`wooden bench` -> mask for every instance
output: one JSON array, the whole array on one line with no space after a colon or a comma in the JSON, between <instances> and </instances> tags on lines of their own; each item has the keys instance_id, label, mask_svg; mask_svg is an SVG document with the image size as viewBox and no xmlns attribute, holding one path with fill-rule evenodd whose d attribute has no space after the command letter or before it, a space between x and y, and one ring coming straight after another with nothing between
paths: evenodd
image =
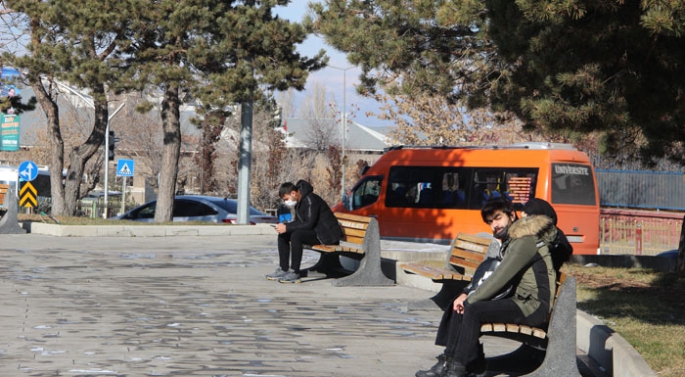
<instances>
[{"instance_id":1,"label":"wooden bench","mask_svg":"<svg viewBox=\"0 0 685 377\"><path fill-rule=\"evenodd\" d=\"M9 185L5 184L0 184L0 206L3 206L4 204L4 200L9 187Z\"/></svg>"},{"instance_id":2,"label":"wooden bench","mask_svg":"<svg viewBox=\"0 0 685 377\"><path fill-rule=\"evenodd\" d=\"M394 285L394 281L386 277L381 270L380 234L377 220L371 217L340 213L335 213L343 233L343 240L337 245L308 245L304 247L321 253L320 260L306 271L315 271L324 273L328 276L336 276L345 270L342 266L339 259L341 254L361 261L356 271L333 282L334 286L383 286Z\"/></svg>"},{"instance_id":3,"label":"wooden bench","mask_svg":"<svg viewBox=\"0 0 685 377\"><path fill-rule=\"evenodd\" d=\"M537 369L527 376L541 377L546 376L575 377L580 376L576 360L576 287L574 278L561 273L558 279L555 297L550 316L549 325L545 328L538 328L524 325L509 323L491 323L481 325L481 335L497 336L514 340L533 348L546 351L543 361ZM528 352L520 349L514 352Z\"/></svg>"},{"instance_id":4,"label":"wooden bench","mask_svg":"<svg viewBox=\"0 0 685 377\"><path fill-rule=\"evenodd\" d=\"M435 296L430 299L442 309L444 310L451 302L471 280L473 273L478 266L486 257L488 249L492 246L499 248L499 243L493 244L494 238L477 236L463 233L459 233L452 242L447 252L446 262L444 267L431 266L414 262L400 264L400 268L407 273L419 275L430 279L438 283L442 283L441 289Z\"/></svg>"}]
</instances>

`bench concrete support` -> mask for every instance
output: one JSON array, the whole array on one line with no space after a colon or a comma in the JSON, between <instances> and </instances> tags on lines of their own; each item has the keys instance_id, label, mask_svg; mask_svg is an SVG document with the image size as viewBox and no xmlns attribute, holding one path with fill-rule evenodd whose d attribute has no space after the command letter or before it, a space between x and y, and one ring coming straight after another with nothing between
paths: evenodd
<instances>
[{"instance_id":1,"label":"bench concrete support","mask_svg":"<svg viewBox=\"0 0 685 377\"><path fill-rule=\"evenodd\" d=\"M396 283L384 275L381 268L381 248L379 226L376 218L371 218L367 229L362 248L365 252L358 268L355 272L348 276L338 279L331 283L335 286L391 286Z\"/></svg>"},{"instance_id":2,"label":"bench concrete support","mask_svg":"<svg viewBox=\"0 0 685 377\"><path fill-rule=\"evenodd\" d=\"M4 204L5 213L0 220L0 234L22 234L26 233L26 230L19 226L18 217L18 205L13 185L10 185L5 195Z\"/></svg>"},{"instance_id":3,"label":"bench concrete support","mask_svg":"<svg viewBox=\"0 0 685 377\"><path fill-rule=\"evenodd\" d=\"M551 376L560 377L577 377L581 375L577 367L576 352L576 283L573 277L568 276L565 281L556 300L554 309L547 333L548 341L544 359L541 365L533 372L525 376L531 377L547 377Z\"/></svg>"}]
</instances>

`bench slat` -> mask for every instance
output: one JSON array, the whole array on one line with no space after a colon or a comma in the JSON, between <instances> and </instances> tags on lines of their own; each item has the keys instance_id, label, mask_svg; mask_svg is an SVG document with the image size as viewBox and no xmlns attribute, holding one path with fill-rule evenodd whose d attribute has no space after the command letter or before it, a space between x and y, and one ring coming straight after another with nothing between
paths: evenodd
<instances>
[{"instance_id":1,"label":"bench slat","mask_svg":"<svg viewBox=\"0 0 685 377\"><path fill-rule=\"evenodd\" d=\"M453 271L447 271L446 269L443 275L439 277L433 278L434 281L445 280L466 281L471 281L472 277L473 276L461 274L457 272Z\"/></svg>"},{"instance_id":2,"label":"bench slat","mask_svg":"<svg viewBox=\"0 0 685 377\"><path fill-rule=\"evenodd\" d=\"M547 339L547 331L539 328L516 324L486 323L488 324L482 324L480 329L481 333L499 333L503 332L516 333L524 335L543 340ZM556 281L557 287L554 302L551 309L549 319L555 308L557 299L561 291L561 289L567 277L564 273L561 273Z\"/></svg>"},{"instance_id":3,"label":"bench slat","mask_svg":"<svg viewBox=\"0 0 685 377\"><path fill-rule=\"evenodd\" d=\"M361 231L365 232L368 227L368 223L352 222L354 221L346 220L342 220L338 219L339 223L342 228L350 230L355 229L361 230Z\"/></svg>"},{"instance_id":4,"label":"bench slat","mask_svg":"<svg viewBox=\"0 0 685 377\"><path fill-rule=\"evenodd\" d=\"M405 271L420 275L425 277L432 278L442 273L443 269L435 267L419 264L421 263L404 263L399 266Z\"/></svg>"},{"instance_id":5,"label":"bench slat","mask_svg":"<svg viewBox=\"0 0 685 377\"><path fill-rule=\"evenodd\" d=\"M367 225L370 221L370 217L351 214L347 213L335 212L334 214L336 218L340 221L341 220L350 220L354 222L367 223Z\"/></svg>"},{"instance_id":6,"label":"bench slat","mask_svg":"<svg viewBox=\"0 0 685 377\"><path fill-rule=\"evenodd\" d=\"M524 325L520 325L519 328L519 332L522 334L528 335L532 335L533 331L533 328L529 326Z\"/></svg>"},{"instance_id":7,"label":"bench slat","mask_svg":"<svg viewBox=\"0 0 685 377\"><path fill-rule=\"evenodd\" d=\"M478 261L468 260L460 258L457 256L452 256L450 259L450 264L460 267L463 267L467 269L472 270L472 272L479 266L482 261Z\"/></svg>"},{"instance_id":8,"label":"bench slat","mask_svg":"<svg viewBox=\"0 0 685 377\"><path fill-rule=\"evenodd\" d=\"M346 237L348 238L352 237L353 238L359 238L363 239L366 234L366 230L355 229L351 228L343 228L343 232Z\"/></svg>"},{"instance_id":9,"label":"bench slat","mask_svg":"<svg viewBox=\"0 0 685 377\"><path fill-rule=\"evenodd\" d=\"M545 339L546 337L546 331L545 331L541 329L533 328L532 335L533 336L541 339Z\"/></svg>"}]
</instances>

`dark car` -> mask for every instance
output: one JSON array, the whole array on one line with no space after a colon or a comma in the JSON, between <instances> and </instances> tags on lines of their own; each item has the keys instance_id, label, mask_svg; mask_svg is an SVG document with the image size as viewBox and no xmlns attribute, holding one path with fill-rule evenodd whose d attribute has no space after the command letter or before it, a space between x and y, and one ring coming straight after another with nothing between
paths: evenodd
<instances>
[{"instance_id":1,"label":"dark car","mask_svg":"<svg viewBox=\"0 0 685 377\"><path fill-rule=\"evenodd\" d=\"M232 224L237 224L237 208L238 204L236 200L217 197L205 196L175 196L174 201L173 222L186 222L195 221ZM133 209L115 218L116 219L149 222L153 222L154 218L157 201L154 200ZM250 207L249 216L249 224L266 223L271 223L276 224L278 219Z\"/></svg>"}]
</instances>

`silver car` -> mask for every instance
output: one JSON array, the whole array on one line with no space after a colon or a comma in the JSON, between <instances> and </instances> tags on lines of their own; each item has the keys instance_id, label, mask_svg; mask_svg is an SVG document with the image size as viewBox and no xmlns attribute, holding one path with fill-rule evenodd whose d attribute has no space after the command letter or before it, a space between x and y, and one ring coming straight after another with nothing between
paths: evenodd
<instances>
[{"instance_id":1,"label":"silver car","mask_svg":"<svg viewBox=\"0 0 685 377\"><path fill-rule=\"evenodd\" d=\"M189 222L194 221L220 223L233 224L237 224L237 201L232 199L226 199L218 197L204 196L185 195L183 196L176 196L174 199L173 222ZM114 219L148 222L153 222L154 218L157 201L154 200L133 209ZM250 206L249 217L250 224L265 223L278 223L278 219L274 217L261 212Z\"/></svg>"}]
</instances>

